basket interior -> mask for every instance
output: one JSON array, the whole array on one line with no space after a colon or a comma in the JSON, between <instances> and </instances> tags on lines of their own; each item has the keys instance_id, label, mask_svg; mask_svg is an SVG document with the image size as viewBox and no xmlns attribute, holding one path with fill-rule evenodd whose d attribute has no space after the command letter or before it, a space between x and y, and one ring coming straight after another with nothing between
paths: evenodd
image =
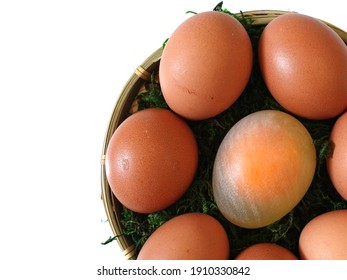
<instances>
[{"instance_id":1,"label":"basket interior","mask_svg":"<svg viewBox=\"0 0 347 280\"><path fill-rule=\"evenodd\" d=\"M107 180L105 170L105 156L108 144L112 135L121 122L126 118L136 96L146 80L150 79L151 73L159 68L159 63L162 52L162 48L160 48L151 55L138 67L136 69L125 85L117 102L114 108L109 122L102 149L101 164L101 197L103 202L110 226L125 257L125 259L136 259L136 249L132 239L123 234L121 221L123 206L116 198L113 194ZM278 11L259 10L255 11L242 12L243 16L251 17L254 20L253 25L265 25L278 16L290 12L284 11ZM347 43L347 33L332 24L324 22L330 27ZM242 14L236 14L240 16Z\"/></svg>"}]
</instances>

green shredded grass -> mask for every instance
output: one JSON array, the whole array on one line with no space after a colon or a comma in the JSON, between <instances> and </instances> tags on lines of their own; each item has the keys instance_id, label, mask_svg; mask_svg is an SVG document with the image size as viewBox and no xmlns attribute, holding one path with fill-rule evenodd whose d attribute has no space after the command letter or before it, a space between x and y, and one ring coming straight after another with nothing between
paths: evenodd
<instances>
[{"instance_id":1,"label":"green shredded grass","mask_svg":"<svg viewBox=\"0 0 347 280\"><path fill-rule=\"evenodd\" d=\"M317 166L314 178L308 191L302 200L293 210L280 220L268 226L258 229L245 229L234 225L225 219L219 211L214 201L212 191L212 169L215 156L220 143L228 131L237 121L253 112L266 109L273 109L285 111L271 96L261 77L256 52L259 38L264 26L254 26L250 18L237 16L222 7L222 2L216 6L214 10L226 13L233 16L241 22L249 34L254 51L254 63L252 73L247 86L237 101L226 111L213 118L201 121L187 121L194 133L198 143L199 153L199 164L195 178L188 190L178 202L164 210L149 214L139 214L125 208L122 214L123 235L130 236L135 244L138 252L153 231L168 220L178 215L189 212L201 212L211 215L221 222L229 236L230 244L230 259L234 258L241 250L253 244L261 242L274 242L287 248L298 256L298 241L300 233L305 224L318 215L328 211L340 209L347 209L347 202L335 190L328 176L326 166L326 159L329 155L330 149L328 138L336 118L323 121L314 121L298 118L308 130L313 138L317 153ZM151 79L145 86L146 90L137 97L139 110L154 107L169 108L164 99L157 79L158 73L153 71Z\"/></svg>"}]
</instances>

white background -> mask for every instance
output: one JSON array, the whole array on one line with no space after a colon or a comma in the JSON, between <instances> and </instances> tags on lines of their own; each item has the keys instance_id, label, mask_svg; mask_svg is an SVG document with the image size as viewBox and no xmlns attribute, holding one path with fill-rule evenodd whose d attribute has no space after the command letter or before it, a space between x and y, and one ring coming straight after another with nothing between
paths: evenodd
<instances>
[{"instance_id":1,"label":"white background","mask_svg":"<svg viewBox=\"0 0 347 280\"><path fill-rule=\"evenodd\" d=\"M115 241L103 247L102 242L112 235L101 200L100 161L102 146L109 119L118 96L134 69L156 50L178 25L189 16L184 13L188 10L199 12L210 10L220 1L195 0L177 1L134 0L130 1L79 1L75 0L45 1L0 1L0 119L1 127L0 166L0 253L2 261L0 272L0 279L34 279L33 276L50 275L48 279L96 279L96 269L102 265L108 266L117 264L124 259ZM262 9L290 10L307 14L327 21L347 31L347 22L342 1L335 0L323 1L248 1L224 0L224 7L233 12Z\"/></svg>"}]
</instances>

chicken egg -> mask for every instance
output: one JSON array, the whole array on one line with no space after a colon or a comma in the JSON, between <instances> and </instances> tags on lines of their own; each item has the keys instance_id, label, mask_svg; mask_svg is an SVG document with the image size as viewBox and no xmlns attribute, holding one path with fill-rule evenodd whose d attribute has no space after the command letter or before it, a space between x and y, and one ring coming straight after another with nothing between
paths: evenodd
<instances>
[{"instance_id":1,"label":"chicken egg","mask_svg":"<svg viewBox=\"0 0 347 280\"><path fill-rule=\"evenodd\" d=\"M216 219L209 215L201 213L187 213L175 217L166 222L154 231L147 240L141 249L138 255L138 260L226 260L229 256L229 243L227 235L222 225Z\"/></svg>"},{"instance_id":2,"label":"chicken egg","mask_svg":"<svg viewBox=\"0 0 347 280\"><path fill-rule=\"evenodd\" d=\"M213 192L214 198L221 213L231 222L241 227L248 228L258 228L266 226L280 219L292 210L300 201L308 190L314 176L316 164L316 150L311 136L303 124L289 114L275 110L263 110L251 114L243 118L232 127L222 141L219 147L215 158L212 177Z\"/></svg>"},{"instance_id":3,"label":"chicken egg","mask_svg":"<svg viewBox=\"0 0 347 280\"><path fill-rule=\"evenodd\" d=\"M298 259L291 251L284 247L276 244L277 243L258 243L253 245L252 245L243 250L236 256L235 260L296 260Z\"/></svg>"},{"instance_id":4,"label":"chicken egg","mask_svg":"<svg viewBox=\"0 0 347 280\"><path fill-rule=\"evenodd\" d=\"M347 260L347 209L342 210L336 210L324 213L316 217L306 224L300 235L299 242L299 253L301 259L318 260L336 260L340 259Z\"/></svg>"},{"instance_id":5,"label":"chicken egg","mask_svg":"<svg viewBox=\"0 0 347 280\"><path fill-rule=\"evenodd\" d=\"M277 17L268 24L263 31L260 38L258 51L261 73L266 84L273 97L287 110L298 116L309 119L326 119L338 116L347 108L347 47L341 38L323 22L310 16L294 13L289 13Z\"/></svg>"},{"instance_id":6,"label":"chicken egg","mask_svg":"<svg viewBox=\"0 0 347 280\"><path fill-rule=\"evenodd\" d=\"M212 117L226 110L242 93L250 77L252 66L252 47L249 35L241 23L231 16L224 13L214 11L200 13L191 17L178 26L169 39L163 51L159 67L159 78L164 98L171 109L185 118L195 120L200 120Z\"/></svg>"},{"instance_id":7,"label":"chicken egg","mask_svg":"<svg viewBox=\"0 0 347 280\"><path fill-rule=\"evenodd\" d=\"M185 121L169 110L157 108L152 108L137 112L125 119L115 131L110 140L107 148L105 164L106 176L112 191L118 200L126 207L136 212L143 213L149 213L161 210L176 202L185 192L191 184L197 168L198 158L198 149L194 134Z\"/></svg>"},{"instance_id":8,"label":"chicken egg","mask_svg":"<svg viewBox=\"0 0 347 280\"><path fill-rule=\"evenodd\" d=\"M327 167L329 176L335 188L342 197L347 201L347 111L337 119L334 125L330 135L330 139L332 150L330 157L327 158Z\"/></svg>"}]
</instances>

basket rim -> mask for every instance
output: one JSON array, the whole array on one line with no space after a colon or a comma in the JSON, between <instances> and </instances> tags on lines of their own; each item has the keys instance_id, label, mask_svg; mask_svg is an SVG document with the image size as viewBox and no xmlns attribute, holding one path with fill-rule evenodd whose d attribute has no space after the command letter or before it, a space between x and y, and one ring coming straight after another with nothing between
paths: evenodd
<instances>
[{"instance_id":1,"label":"basket rim","mask_svg":"<svg viewBox=\"0 0 347 280\"><path fill-rule=\"evenodd\" d=\"M123 253L125 260L136 259L136 248L131 238L123 234L120 214L119 212L123 207L113 194L111 190L106 177L105 162L107 148L111 137L116 129L125 118L125 110L129 110L131 104L139 90L146 80L148 80L152 71L158 67L162 52L162 47L160 47L149 56L141 65L137 67L124 86L116 103L111 114L104 138L102 149L102 153L100 162L101 166L101 199L103 203L110 227ZM296 13L298 12L279 10L251 10L235 14L237 15L250 17L254 20L253 25L266 25L273 19L281 15L289 13ZM347 45L347 32L332 24L323 20L318 19L326 24L335 31Z\"/></svg>"}]
</instances>

